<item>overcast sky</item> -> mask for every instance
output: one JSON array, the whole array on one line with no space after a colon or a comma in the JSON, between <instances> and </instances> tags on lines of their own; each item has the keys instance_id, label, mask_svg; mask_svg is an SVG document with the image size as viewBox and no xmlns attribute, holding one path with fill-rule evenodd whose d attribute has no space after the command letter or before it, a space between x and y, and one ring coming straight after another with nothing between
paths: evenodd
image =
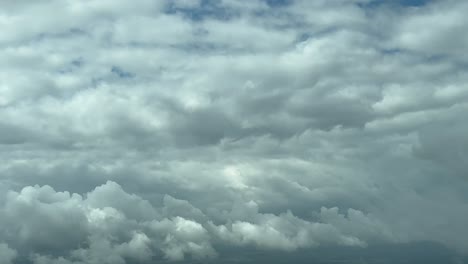
<instances>
[{"instance_id":1,"label":"overcast sky","mask_svg":"<svg viewBox=\"0 0 468 264\"><path fill-rule=\"evenodd\" d=\"M468 15L468 0L205 0L0 0L0 264L21 264L282 263L468 264Z\"/></svg>"}]
</instances>

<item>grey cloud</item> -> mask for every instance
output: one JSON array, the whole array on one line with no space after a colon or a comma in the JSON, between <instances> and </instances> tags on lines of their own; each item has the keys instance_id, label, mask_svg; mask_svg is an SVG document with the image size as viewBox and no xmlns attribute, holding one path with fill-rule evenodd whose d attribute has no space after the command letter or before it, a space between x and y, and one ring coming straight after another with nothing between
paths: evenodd
<instances>
[{"instance_id":1,"label":"grey cloud","mask_svg":"<svg viewBox=\"0 0 468 264\"><path fill-rule=\"evenodd\" d=\"M259 213L257 206L253 201L233 209L228 218L229 223L217 225L207 219L203 212L189 203L166 196L162 207L156 209L147 201L133 194L128 194L115 182L108 182L83 196L62 192L57 192L48 186L25 187L19 192L9 192L5 203L2 209L4 217L2 221L5 228L1 230L1 235L26 251L34 255L32 259L37 263L42 263L47 260L67 263L65 259L70 259L71 263L124 263L128 259L135 259L147 264L155 256L159 255L170 260L183 260L187 255L193 258L211 258L217 255L213 241L221 241L229 245L239 246L252 244L261 248L291 251L300 248L322 245L350 245L365 246L368 232L377 232L370 236L382 237L385 228L359 211L350 209L347 218L337 213L337 208L322 208L319 214L320 222L309 222L298 218L289 212L277 215ZM372 229L358 230L351 225L361 226L363 221Z\"/></svg>"},{"instance_id":2,"label":"grey cloud","mask_svg":"<svg viewBox=\"0 0 468 264\"><path fill-rule=\"evenodd\" d=\"M400 32L396 37L396 41L401 47L431 55L448 55L455 56L463 55L463 51L466 39L461 31L466 23L466 21L463 15L467 7L466 3L455 1L446 1L442 2L436 1L427 8L417 10L401 21Z\"/></svg>"},{"instance_id":3,"label":"grey cloud","mask_svg":"<svg viewBox=\"0 0 468 264\"><path fill-rule=\"evenodd\" d=\"M27 129L7 124L0 124L0 128L2 132L0 136L0 142L5 145L12 144L21 144L31 140L31 137L34 137L34 134L31 134Z\"/></svg>"},{"instance_id":4,"label":"grey cloud","mask_svg":"<svg viewBox=\"0 0 468 264\"><path fill-rule=\"evenodd\" d=\"M0 260L2 263L9 264L13 263L12 261L16 258L17 254L17 252L9 247L7 244L3 243L1 243L0 246Z\"/></svg>"},{"instance_id":5,"label":"grey cloud","mask_svg":"<svg viewBox=\"0 0 468 264\"><path fill-rule=\"evenodd\" d=\"M468 24L463 15L467 5L459 1L425 1L422 5L368 1L224 1L88 1L1 1L0 27L4 28L0 41L0 260L8 264L181 263L292 263L337 263L467 263L468 246L466 238L467 201L467 127L464 121L468 100L465 47L462 30Z\"/></svg>"}]
</instances>

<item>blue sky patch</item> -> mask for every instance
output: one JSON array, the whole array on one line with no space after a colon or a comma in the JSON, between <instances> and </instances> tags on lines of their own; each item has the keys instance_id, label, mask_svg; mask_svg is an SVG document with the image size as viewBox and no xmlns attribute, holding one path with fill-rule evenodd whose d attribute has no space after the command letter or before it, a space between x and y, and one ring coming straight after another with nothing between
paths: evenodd
<instances>
[{"instance_id":1,"label":"blue sky patch","mask_svg":"<svg viewBox=\"0 0 468 264\"><path fill-rule=\"evenodd\" d=\"M124 70L117 66L112 66L111 71L113 73L117 75L118 77L126 79L127 78L132 78L136 76L132 73Z\"/></svg>"},{"instance_id":2,"label":"blue sky patch","mask_svg":"<svg viewBox=\"0 0 468 264\"><path fill-rule=\"evenodd\" d=\"M395 5L405 7L418 7L426 5L433 1L434 0L399 0L395 1L389 0L376 0L366 3L362 4L362 3L358 4L360 7L365 8L373 8L378 7L384 5Z\"/></svg>"},{"instance_id":3,"label":"blue sky patch","mask_svg":"<svg viewBox=\"0 0 468 264\"><path fill-rule=\"evenodd\" d=\"M183 8L177 7L174 3L170 3L166 11L167 14L181 14L185 17L193 21L201 21L207 18L214 18L220 20L229 20L239 15L233 10L229 10L221 6L219 1L209 0L202 0L199 8Z\"/></svg>"}]
</instances>

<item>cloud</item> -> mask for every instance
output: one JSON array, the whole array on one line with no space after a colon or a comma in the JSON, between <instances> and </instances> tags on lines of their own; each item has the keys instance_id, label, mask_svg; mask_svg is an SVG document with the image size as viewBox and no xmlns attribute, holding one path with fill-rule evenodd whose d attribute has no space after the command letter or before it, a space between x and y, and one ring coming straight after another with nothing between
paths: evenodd
<instances>
[{"instance_id":1,"label":"cloud","mask_svg":"<svg viewBox=\"0 0 468 264\"><path fill-rule=\"evenodd\" d=\"M14 260L17 255L17 252L13 249L10 248L7 244L1 243L0 246L0 260L2 263L9 264L13 263L12 261Z\"/></svg>"},{"instance_id":2,"label":"cloud","mask_svg":"<svg viewBox=\"0 0 468 264\"><path fill-rule=\"evenodd\" d=\"M383 236L384 228L371 220L360 211L350 210L347 217L338 214L337 208L321 209L318 221L314 222L301 219L288 212L279 215L259 213L257 204L252 201L246 204L238 204L228 212L226 223L215 224L203 212L186 201L176 199L165 195L163 203L160 207L154 207L146 200L134 194L127 193L117 183L109 181L83 196L75 193L58 192L49 186L24 187L20 192L10 191L7 195L7 200L1 209L3 213L1 236L32 256L34 263L54 262L63 263L125 263L132 260L147 263L157 256L176 261L184 260L188 256L195 259L213 258L218 255L214 245L215 240L230 246L254 245L260 248L292 251L300 248L315 247L322 245L366 246L367 234L370 229L378 239L388 239ZM13 258L16 252L6 246L2 249L7 257ZM368 229L358 230L363 224L368 225Z\"/></svg>"},{"instance_id":3,"label":"cloud","mask_svg":"<svg viewBox=\"0 0 468 264\"><path fill-rule=\"evenodd\" d=\"M401 23L398 36L396 34L396 40L401 47L417 52L421 52L427 55L438 56L454 56L463 55L463 46L466 40L460 31L466 23L466 19L461 14L468 8L466 3L454 1L447 1L432 4L430 8L417 10L412 14L407 16Z\"/></svg>"},{"instance_id":4,"label":"cloud","mask_svg":"<svg viewBox=\"0 0 468 264\"><path fill-rule=\"evenodd\" d=\"M459 1L262 1L140 1L134 4L127 1L1 1L0 27L4 28L0 37L0 213L0 262L19 264L65 264L183 262L231 263L315 261L319 263L346 262L404 262L397 250L414 262L465 263L468 252L466 224L467 217L467 126L463 119L468 106L468 93L464 33L466 4Z\"/></svg>"}]
</instances>

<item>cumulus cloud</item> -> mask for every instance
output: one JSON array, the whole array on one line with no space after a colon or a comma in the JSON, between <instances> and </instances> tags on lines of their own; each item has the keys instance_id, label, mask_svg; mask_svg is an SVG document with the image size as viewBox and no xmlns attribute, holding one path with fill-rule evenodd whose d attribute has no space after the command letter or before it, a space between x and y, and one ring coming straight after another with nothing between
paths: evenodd
<instances>
[{"instance_id":1,"label":"cumulus cloud","mask_svg":"<svg viewBox=\"0 0 468 264\"><path fill-rule=\"evenodd\" d=\"M463 1L277 0L233 1L229 0L171 1L4 1L0 0L0 171L0 262L10 264L64 264L184 262L223 263L283 262L362 263L467 263L468 173L468 127L463 120L468 108L466 40L463 31L468 22L464 15L468 7Z\"/></svg>"},{"instance_id":2,"label":"cumulus cloud","mask_svg":"<svg viewBox=\"0 0 468 264\"><path fill-rule=\"evenodd\" d=\"M17 255L17 252L13 249L10 248L7 244L3 243L1 243L0 246L0 260L2 263L9 264L13 263L12 261L14 260Z\"/></svg>"},{"instance_id":3,"label":"cumulus cloud","mask_svg":"<svg viewBox=\"0 0 468 264\"><path fill-rule=\"evenodd\" d=\"M7 195L7 201L1 209L3 213L1 235L6 239L32 256L33 263L125 263L129 261L138 261L146 263L159 256L172 261L180 261L188 257L195 259L212 259L218 255L214 245L219 243L231 246L247 246L251 245L264 249L291 251L301 248L316 247L320 245L339 245L365 247L370 239L387 239L385 227L357 210L350 210L346 216L339 214L337 208L321 208L316 221L308 221L294 216L290 211L277 215L258 212L258 205L253 201L233 206L228 214L225 222L215 223L200 210L186 201L165 196L161 207L154 207L146 200L134 194L127 193L117 183L109 181L83 196L66 192L58 192L49 186L24 187L20 192L10 191ZM3 244L2 251L7 258L14 258L16 252Z\"/></svg>"}]
</instances>

